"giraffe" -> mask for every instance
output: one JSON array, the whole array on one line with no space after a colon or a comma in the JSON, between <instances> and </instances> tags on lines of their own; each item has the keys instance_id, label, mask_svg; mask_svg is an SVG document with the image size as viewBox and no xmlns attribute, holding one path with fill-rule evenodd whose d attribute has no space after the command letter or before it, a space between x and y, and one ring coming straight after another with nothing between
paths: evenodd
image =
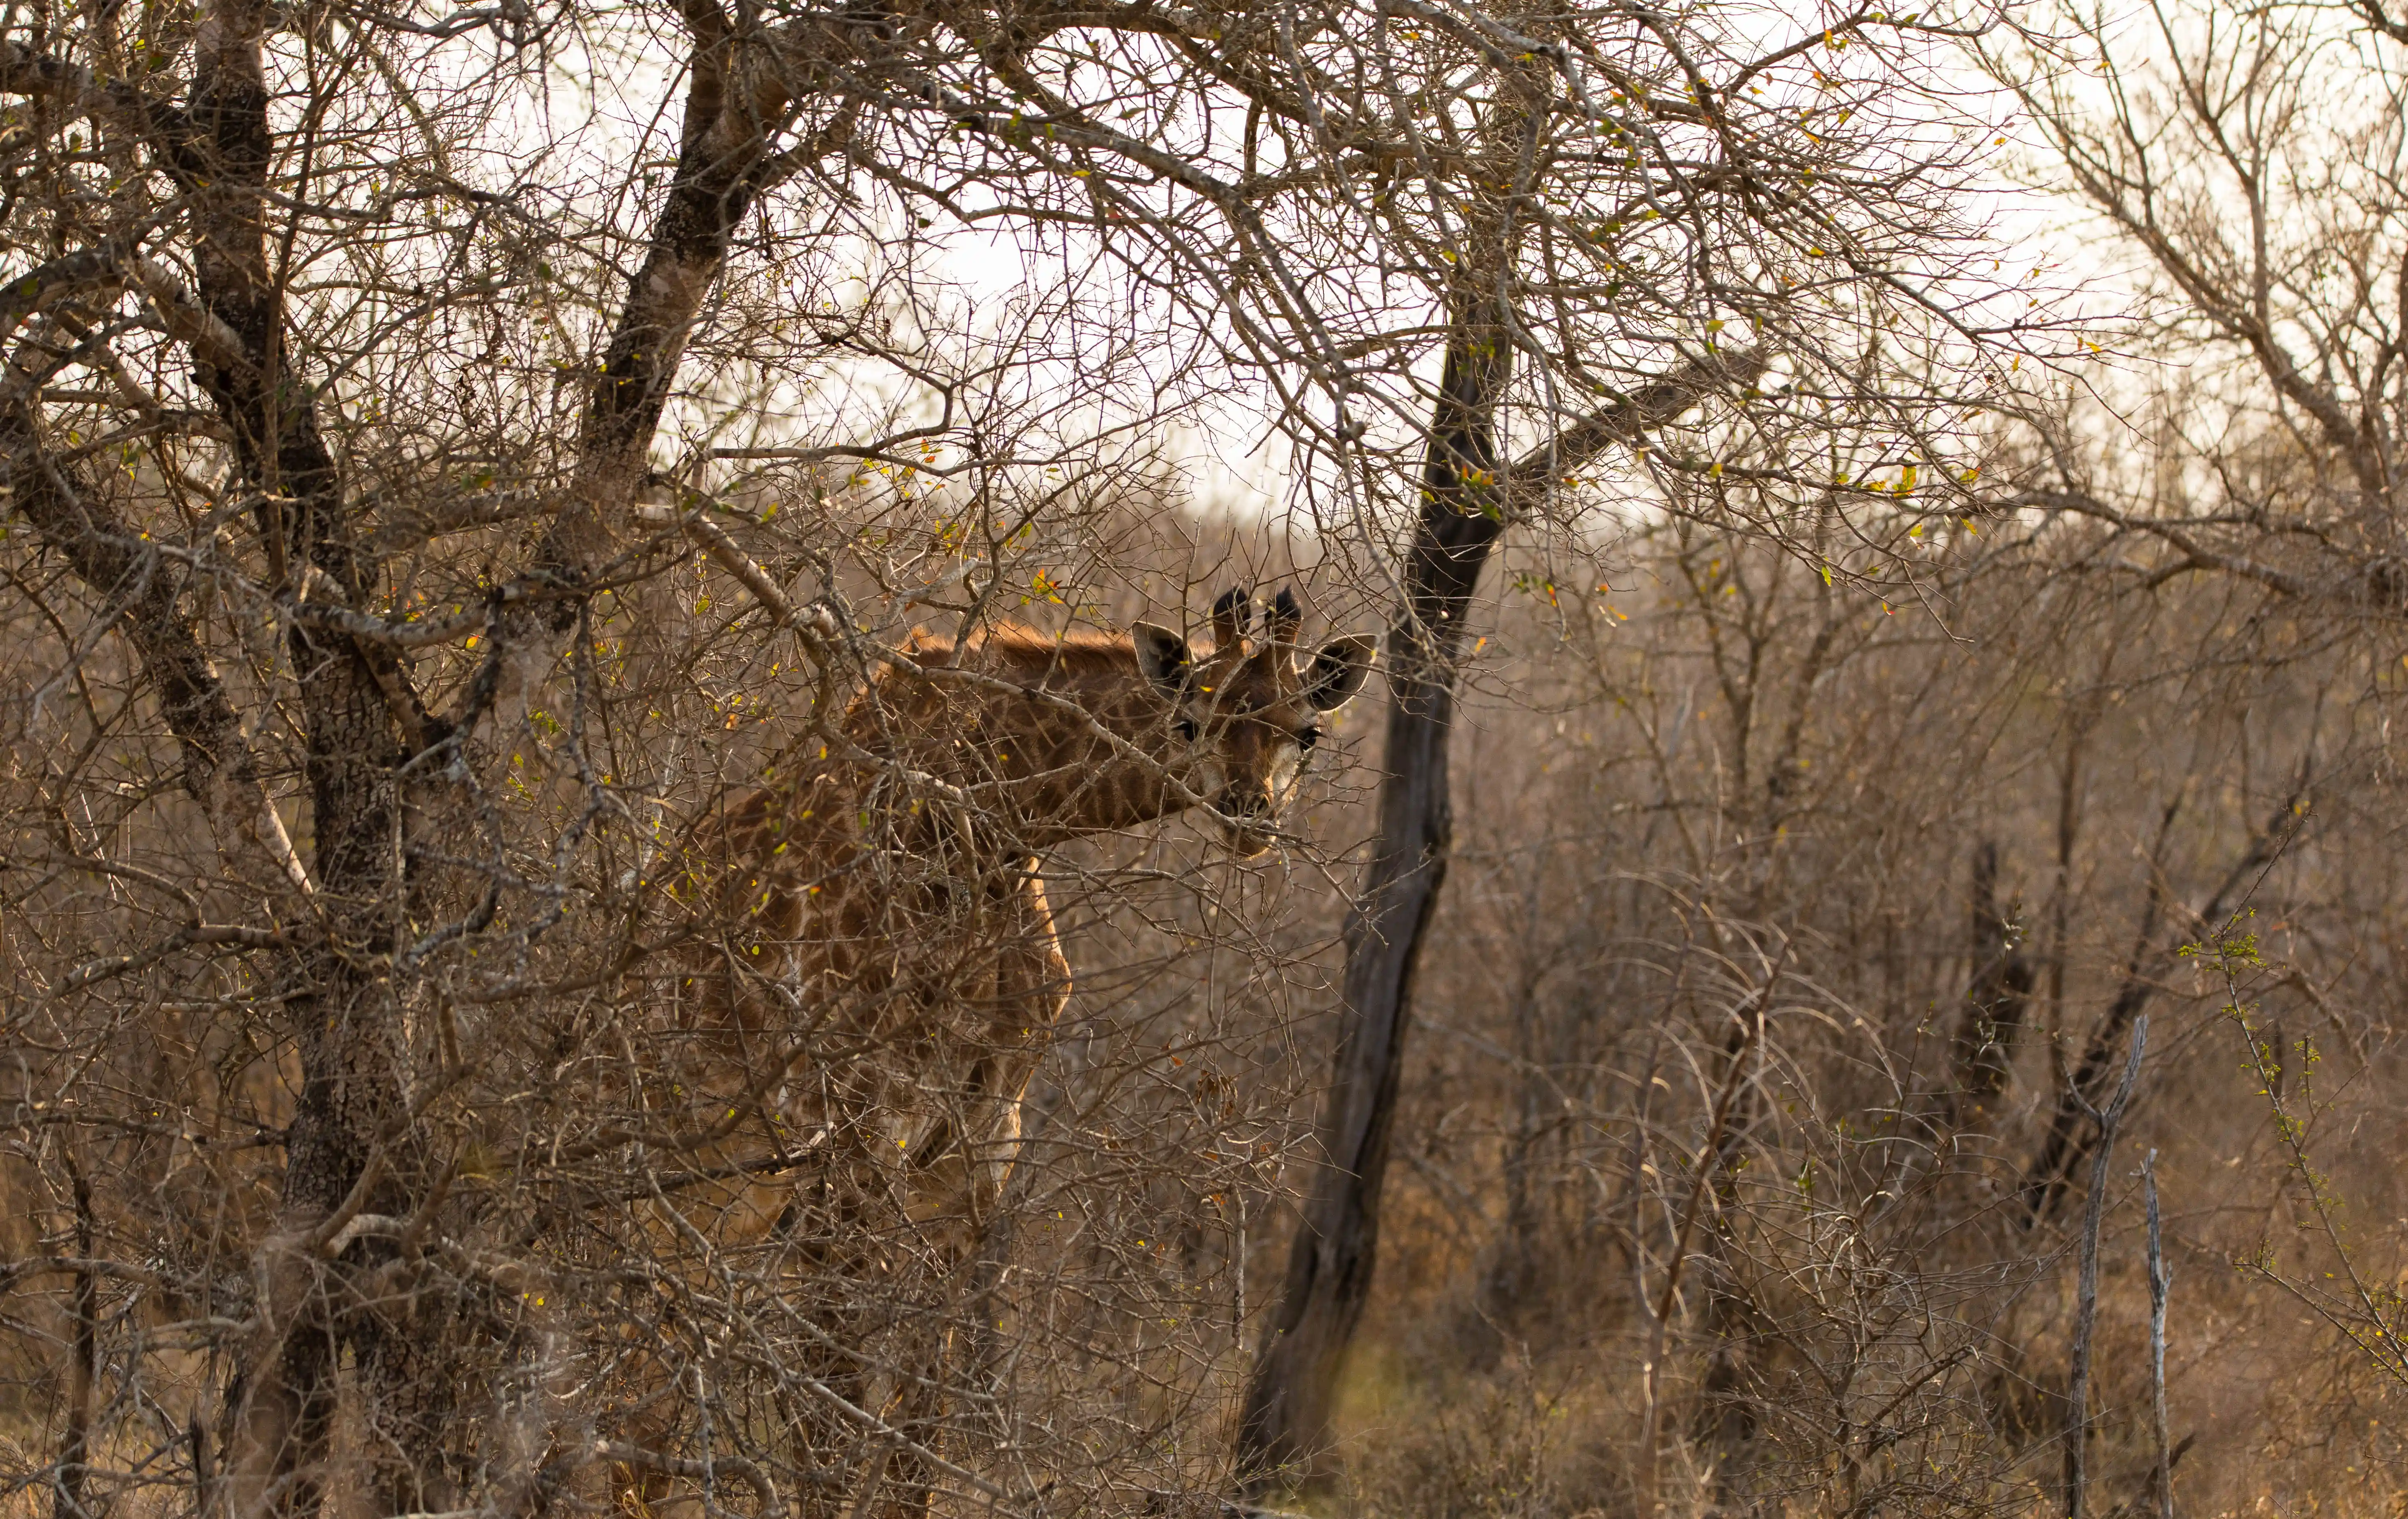
<instances>
[{"instance_id":1,"label":"giraffe","mask_svg":"<svg viewBox=\"0 0 2408 1519\"><path fill-rule=\"evenodd\" d=\"M1071 985L1039 868L1046 854L1081 837L1139 828L1189 808L1206 808L1228 852L1248 859L1268 851L1327 716L1356 695L1376 658L1372 639L1348 635L1304 655L1298 602L1283 587L1253 638L1251 594L1234 587L1212 603L1209 649L1142 620L1123 632L1052 635L1008 625L957 642L915 634L824 737L809 737L776 755L755 787L692 831L680 871L687 897L712 909L708 952L678 966L652 1088L693 1114L686 1184L659 1204L676 1214L657 1234L848 1283L953 1280L993 1213L1020 1144L1022 1099ZM810 1381L820 1417L803 1419L797 1463L820 1472L805 1508L860 1516L882 1483L891 1514L924 1507L933 1453L889 1439L862 1454L863 1414L890 1426L928 1418L941 1344L887 1354L885 1375L831 1363ZM680 1507L666 1474L627 1464L629 1506L662 1514ZM639 1377L633 1382L657 1431L680 1393ZM869 1334L857 1322L822 1340Z\"/></svg>"}]
</instances>

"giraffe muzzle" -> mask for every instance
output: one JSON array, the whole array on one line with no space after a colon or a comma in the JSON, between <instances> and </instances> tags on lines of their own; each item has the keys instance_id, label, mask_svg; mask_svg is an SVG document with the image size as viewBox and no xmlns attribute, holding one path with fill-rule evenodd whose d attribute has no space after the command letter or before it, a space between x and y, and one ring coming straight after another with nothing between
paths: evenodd
<instances>
[{"instance_id":1,"label":"giraffe muzzle","mask_svg":"<svg viewBox=\"0 0 2408 1519\"><path fill-rule=\"evenodd\" d=\"M1215 805L1225 820L1223 826L1225 847L1240 859L1254 859L1268 851L1276 841L1277 804L1267 790L1226 791Z\"/></svg>"}]
</instances>

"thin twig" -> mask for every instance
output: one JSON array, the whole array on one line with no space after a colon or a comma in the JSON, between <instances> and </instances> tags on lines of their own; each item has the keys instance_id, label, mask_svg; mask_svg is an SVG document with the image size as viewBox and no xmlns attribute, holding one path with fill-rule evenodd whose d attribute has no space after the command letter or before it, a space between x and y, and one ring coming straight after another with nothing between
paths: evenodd
<instances>
[{"instance_id":1,"label":"thin twig","mask_svg":"<svg viewBox=\"0 0 2408 1519\"><path fill-rule=\"evenodd\" d=\"M2172 1275L2163 1259L2159 1200L2155 1173L2156 1150L2150 1150L2142 1166L2146 1206L2149 1284L2151 1303L2151 1378L2156 1460L2154 1471L2159 1519L2172 1519L2173 1510L2171 1490L2171 1454L2165 1377L2167 1306Z\"/></svg>"},{"instance_id":2,"label":"thin twig","mask_svg":"<svg viewBox=\"0 0 2408 1519\"><path fill-rule=\"evenodd\" d=\"M2144 1013L2134 1020L2129 1053L2114 1094L2103 1112L2075 1094L2099 1129L2085 1214L2075 1324L2065 1426L2065 1512L2069 1519L2082 1519L2086 1495L2087 1393L2097 1307L2099 1246L2109 1163L2117 1129L2132 1093L2145 1050L2147 1017Z\"/></svg>"}]
</instances>

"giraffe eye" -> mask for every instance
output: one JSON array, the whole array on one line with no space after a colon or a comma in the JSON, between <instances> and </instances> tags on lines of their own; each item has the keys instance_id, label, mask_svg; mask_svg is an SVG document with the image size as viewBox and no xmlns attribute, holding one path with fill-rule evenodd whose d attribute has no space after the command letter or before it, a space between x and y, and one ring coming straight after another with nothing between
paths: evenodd
<instances>
[{"instance_id":1,"label":"giraffe eye","mask_svg":"<svg viewBox=\"0 0 2408 1519\"><path fill-rule=\"evenodd\" d=\"M1191 717L1182 714L1174 719L1174 731L1182 741L1192 743L1197 738L1199 731L1198 724Z\"/></svg>"},{"instance_id":2,"label":"giraffe eye","mask_svg":"<svg viewBox=\"0 0 2408 1519\"><path fill-rule=\"evenodd\" d=\"M1310 727L1296 734L1296 741L1301 753L1311 753L1321 736L1320 730L1316 727Z\"/></svg>"}]
</instances>

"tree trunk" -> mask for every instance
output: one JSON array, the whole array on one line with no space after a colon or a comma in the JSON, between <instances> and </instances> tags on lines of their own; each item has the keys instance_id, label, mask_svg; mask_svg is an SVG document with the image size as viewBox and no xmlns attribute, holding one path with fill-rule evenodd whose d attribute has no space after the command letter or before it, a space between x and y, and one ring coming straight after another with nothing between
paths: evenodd
<instances>
[{"instance_id":1,"label":"tree trunk","mask_svg":"<svg viewBox=\"0 0 2408 1519\"><path fill-rule=\"evenodd\" d=\"M307 989L290 1004L304 1084L289 1133L281 1209L256 1274L267 1287L257 1333L228 1384L231 1504L236 1513L310 1514L320 1505L341 1352L355 1352L371 1460L367 1502L380 1514L450 1509L467 1489L470 1454L459 1444L452 1362L468 1308L458 1283L421 1271L371 1305L351 1305L326 1280L390 1263L391 1246L364 1240L334 1259L330 1239L347 1214L409 1214L429 1192L407 1098L401 993L389 973L413 889L405 848L411 815L400 776L411 756L461 734L481 716L484 687L451 720L427 712L391 647L295 619L290 640L307 760L323 936L303 964ZM230 429L244 478L260 490L258 528L283 586L358 609L380 591L379 565L356 549L340 469L320 428L319 400L288 367L282 293L265 239L266 186L275 153L263 58L269 11L263 0L219 0L200 15L193 111L201 177L194 264L202 304L225 336L196 358L195 374ZM495 644L547 657L577 624L586 573L607 539L608 509L631 498L692 324L758 186L771 130L787 111L783 90L761 83L732 104L725 89L732 43L715 6L687 7L696 36L679 170L593 391L574 490L538 548L539 572L568 594L540 631L523 618L493 630Z\"/></svg>"},{"instance_id":2,"label":"tree trunk","mask_svg":"<svg viewBox=\"0 0 2408 1519\"><path fill-rule=\"evenodd\" d=\"M1718 385L1752 383L1764 366L1754 353L1707 353L1680 370L1578 418L1499 473L1496 409L1512 372L1507 335L1496 309L1469 304L1453 324L1425 469L1422 504L1404 568L1405 601L1386 638L1391 700L1377 836L1364 887L1347 926L1340 1035L1319 1127L1326 1162L1305 1198L1279 1305L1265 1333L1242 1407L1236 1454L1241 1489L1253 1494L1298 1473L1326 1436L1342 1360L1368 1298L1376 1253L1379 1200L1402 1064L1403 1040L1420 947L1444 875L1450 827L1447 750L1465 616L1484 564L1503 529L1565 476L1643 428L1672 420Z\"/></svg>"},{"instance_id":3,"label":"tree trunk","mask_svg":"<svg viewBox=\"0 0 2408 1519\"><path fill-rule=\"evenodd\" d=\"M1369 1296L1378 1236L1378 1203L1394 1118L1410 1000L1421 944L1444 876L1450 827L1448 743L1466 611L1506 517L1498 485L1496 407L1511 373L1511 351L1490 311L1477 309L1456 322L1449 341L1425 467L1422 505L1405 566L1405 600L1385 639L1391 693L1377 837L1363 890L1348 923L1340 1038L1320 1128L1326 1159L1304 1202L1283 1295L1259 1352L1241 1416L1238 1453L1241 1482L1252 1491L1307 1463L1325 1435L1343 1356Z\"/></svg>"}]
</instances>

